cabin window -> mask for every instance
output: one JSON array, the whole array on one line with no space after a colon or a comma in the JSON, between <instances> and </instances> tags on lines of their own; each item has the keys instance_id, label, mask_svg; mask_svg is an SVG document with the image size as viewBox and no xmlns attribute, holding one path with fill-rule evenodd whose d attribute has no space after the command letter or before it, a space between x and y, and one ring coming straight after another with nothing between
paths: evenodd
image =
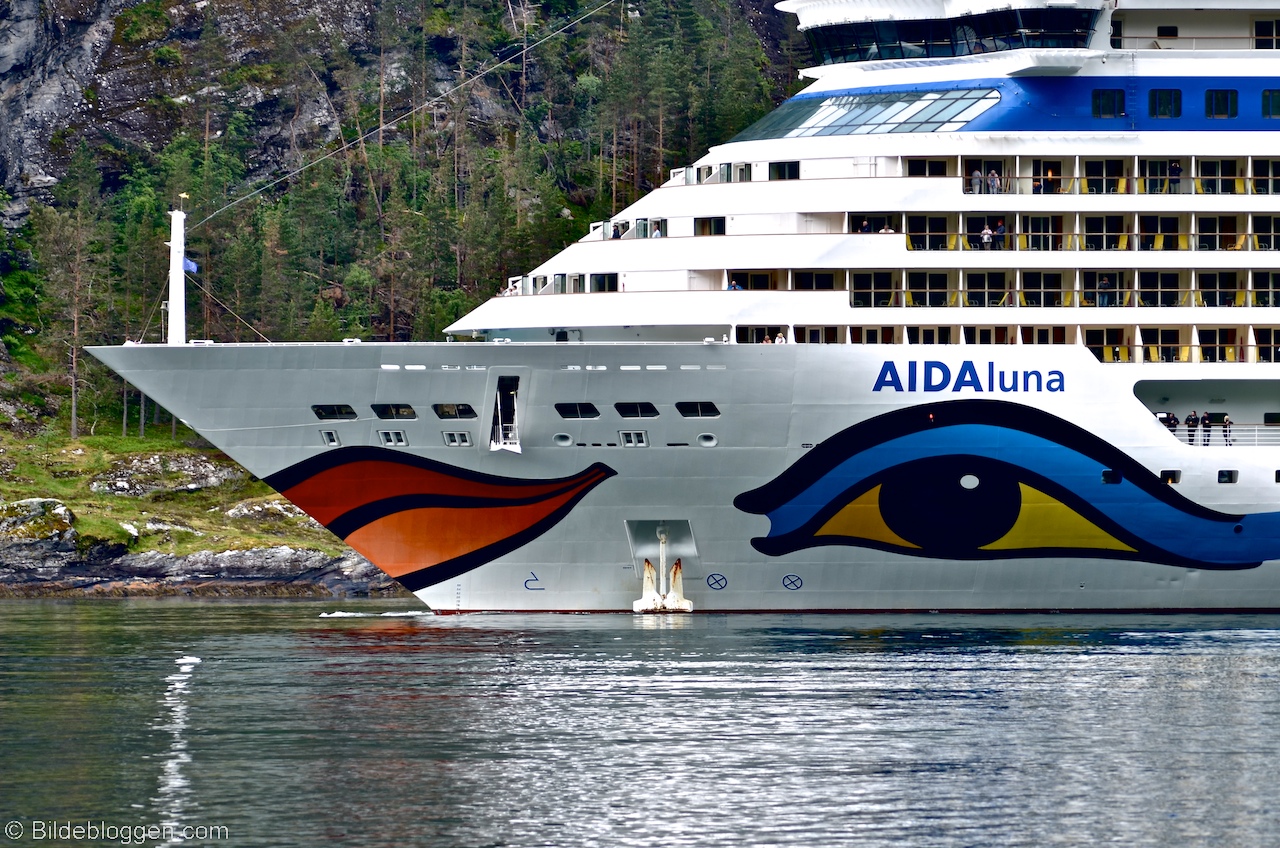
<instances>
[{"instance_id":1,"label":"cabin window","mask_svg":"<svg viewBox=\"0 0 1280 848\"><path fill-rule=\"evenodd\" d=\"M850 299L850 306L857 307L890 306L894 295L893 274L888 271L875 271L873 272L856 272L852 274L852 289Z\"/></svg>"},{"instance_id":2,"label":"cabin window","mask_svg":"<svg viewBox=\"0 0 1280 848\"><path fill-rule=\"evenodd\" d=\"M835 290L835 272L824 272L800 271L794 273L793 281L795 290Z\"/></svg>"},{"instance_id":3,"label":"cabin window","mask_svg":"<svg viewBox=\"0 0 1280 848\"><path fill-rule=\"evenodd\" d=\"M1280 118L1280 89L1262 91L1262 116L1269 119Z\"/></svg>"},{"instance_id":4,"label":"cabin window","mask_svg":"<svg viewBox=\"0 0 1280 848\"><path fill-rule=\"evenodd\" d=\"M1207 90L1205 96L1205 117L1212 119L1223 119L1236 118L1238 114L1238 92L1234 90Z\"/></svg>"},{"instance_id":5,"label":"cabin window","mask_svg":"<svg viewBox=\"0 0 1280 848\"><path fill-rule=\"evenodd\" d=\"M1181 117L1182 109L1182 102L1181 91L1177 89L1152 89L1149 94L1149 117L1165 119Z\"/></svg>"},{"instance_id":6,"label":"cabin window","mask_svg":"<svg viewBox=\"0 0 1280 848\"><path fill-rule=\"evenodd\" d=\"M907 163L907 177L946 177L948 160L909 159Z\"/></svg>"},{"instance_id":7,"label":"cabin window","mask_svg":"<svg viewBox=\"0 0 1280 848\"><path fill-rule=\"evenodd\" d=\"M894 344L895 335L893 327L850 327L850 343L855 344Z\"/></svg>"},{"instance_id":8,"label":"cabin window","mask_svg":"<svg viewBox=\"0 0 1280 848\"><path fill-rule=\"evenodd\" d=\"M799 161L789 161L787 162L771 162L769 165L769 180L795 180L800 178L800 165Z\"/></svg>"},{"instance_id":9,"label":"cabin window","mask_svg":"<svg viewBox=\"0 0 1280 848\"><path fill-rule=\"evenodd\" d=\"M1264 426L1280 426L1280 412L1268 412L1263 414L1263 422Z\"/></svg>"},{"instance_id":10,"label":"cabin window","mask_svg":"<svg viewBox=\"0 0 1280 848\"><path fill-rule=\"evenodd\" d=\"M1218 483L1223 484L1233 484L1238 482L1238 470L1219 470L1217 475Z\"/></svg>"},{"instance_id":11,"label":"cabin window","mask_svg":"<svg viewBox=\"0 0 1280 848\"><path fill-rule=\"evenodd\" d=\"M407 404L373 404L372 409L374 413L379 419L388 420L415 420L417 416L413 407Z\"/></svg>"},{"instance_id":12,"label":"cabin window","mask_svg":"<svg viewBox=\"0 0 1280 848\"><path fill-rule=\"evenodd\" d=\"M736 340L738 344L765 343L766 337L771 343L779 334L783 334L785 328L780 326L770 326L766 327L741 325L736 328Z\"/></svg>"},{"instance_id":13,"label":"cabin window","mask_svg":"<svg viewBox=\"0 0 1280 848\"><path fill-rule=\"evenodd\" d=\"M676 408L680 415L686 418L712 418L717 417L721 414L717 407L713 402L705 401L695 401L693 402L676 402Z\"/></svg>"},{"instance_id":14,"label":"cabin window","mask_svg":"<svg viewBox=\"0 0 1280 848\"><path fill-rule=\"evenodd\" d=\"M473 419L477 417L476 412L470 404L462 403L442 403L431 406L434 412L438 418L447 420L458 419Z\"/></svg>"},{"instance_id":15,"label":"cabin window","mask_svg":"<svg viewBox=\"0 0 1280 848\"><path fill-rule=\"evenodd\" d=\"M1021 302L1028 306L1062 306L1063 289L1062 282L1062 274L1057 272L1024 272L1022 286Z\"/></svg>"},{"instance_id":16,"label":"cabin window","mask_svg":"<svg viewBox=\"0 0 1280 848\"><path fill-rule=\"evenodd\" d=\"M1168 484L1176 484L1180 483L1181 475L1181 470L1161 470L1161 482Z\"/></svg>"},{"instance_id":17,"label":"cabin window","mask_svg":"<svg viewBox=\"0 0 1280 848\"><path fill-rule=\"evenodd\" d=\"M349 404L318 404L311 407L313 412L319 420L355 420L358 416L354 409Z\"/></svg>"},{"instance_id":18,"label":"cabin window","mask_svg":"<svg viewBox=\"0 0 1280 848\"><path fill-rule=\"evenodd\" d=\"M594 404L584 402L582 403L557 403L554 405L557 412L562 419L594 419L600 417L600 413Z\"/></svg>"},{"instance_id":19,"label":"cabin window","mask_svg":"<svg viewBox=\"0 0 1280 848\"><path fill-rule=\"evenodd\" d=\"M328 447L336 447L342 445L336 431L328 430L321 430L320 434L323 444Z\"/></svg>"},{"instance_id":20,"label":"cabin window","mask_svg":"<svg viewBox=\"0 0 1280 848\"><path fill-rule=\"evenodd\" d=\"M385 446L392 447L407 446L408 442L404 431L394 430L388 431L378 431L381 442Z\"/></svg>"},{"instance_id":21,"label":"cabin window","mask_svg":"<svg viewBox=\"0 0 1280 848\"><path fill-rule=\"evenodd\" d=\"M1174 25L1163 25L1157 27L1157 38L1177 38L1179 30L1178 26Z\"/></svg>"},{"instance_id":22,"label":"cabin window","mask_svg":"<svg viewBox=\"0 0 1280 848\"><path fill-rule=\"evenodd\" d=\"M654 418L659 416L659 412L653 404L649 402L620 402L614 404L616 412L623 418Z\"/></svg>"},{"instance_id":23,"label":"cabin window","mask_svg":"<svg viewBox=\"0 0 1280 848\"><path fill-rule=\"evenodd\" d=\"M608 274L590 274L590 290L593 292L618 292L618 273L610 273Z\"/></svg>"},{"instance_id":24,"label":"cabin window","mask_svg":"<svg viewBox=\"0 0 1280 848\"><path fill-rule=\"evenodd\" d=\"M842 327L832 326L795 326L794 331L794 342L805 344L841 344Z\"/></svg>"},{"instance_id":25,"label":"cabin window","mask_svg":"<svg viewBox=\"0 0 1280 848\"><path fill-rule=\"evenodd\" d=\"M643 447L648 447L647 435L647 431L619 431L619 439L622 447L626 448Z\"/></svg>"},{"instance_id":26,"label":"cabin window","mask_svg":"<svg viewBox=\"0 0 1280 848\"><path fill-rule=\"evenodd\" d=\"M1113 89L1095 89L1092 93L1092 113L1094 118L1110 118L1123 117L1125 113L1125 90Z\"/></svg>"},{"instance_id":27,"label":"cabin window","mask_svg":"<svg viewBox=\"0 0 1280 848\"><path fill-rule=\"evenodd\" d=\"M722 216L717 217L695 218L695 225L694 230L696 236L708 236L725 235L726 229L726 218Z\"/></svg>"},{"instance_id":28,"label":"cabin window","mask_svg":"<svg viewBox=\"0 0 1280 848\"><path fill-rule=\"evenodd\" d=\"M444 444L448 447L467 447L472 446L470 432L460 431L449 432L447 431L442 433Z\"/></svg>"},{"instance_id":29,"label":"cabin window","mask_svg":"<svg viewBox=\"0 0 1280 848\"><path fill-rule=\"evenodd\" d=\"M1275 49L1280 48L1280 21L1272 20L1258 20L1254 22L1255 38L1254 49Z\"/></svg>"}]
</instances>

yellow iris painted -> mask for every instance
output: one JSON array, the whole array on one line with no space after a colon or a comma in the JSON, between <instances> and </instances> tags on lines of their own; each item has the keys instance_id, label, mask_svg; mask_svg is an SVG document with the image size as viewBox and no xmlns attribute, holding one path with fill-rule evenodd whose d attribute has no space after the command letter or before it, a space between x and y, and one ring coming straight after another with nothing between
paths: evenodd
<instances>
[{"instance_id":1,"label":"yellow iris painted","mask_svg":"<svg viewBox=\"0 0 1280 848\"><path fill-rule=\"evenodd\" d=\"M1045 548L1076 548L1112 550L1134 552L1133 548L1103 530L1061 502L1021 482L1022 506L1015 524L1005 536L990 544L982 546L981 550L1011 550Z\"/></svg>"},{"instance_id":2,"label":"yellow iris painted","mask_svg":"<svg viewBox=\"0 0 1280 848\"><path fill-rule=\"evenodd\" d=\"M879 497L881 486L877 485L846 505L830 519L816 532L814 536L841 536L880 542L906 548L920 549L918 545L913 544L901 538L886 525L880 511Z\"/></svg>"}]
</instances>

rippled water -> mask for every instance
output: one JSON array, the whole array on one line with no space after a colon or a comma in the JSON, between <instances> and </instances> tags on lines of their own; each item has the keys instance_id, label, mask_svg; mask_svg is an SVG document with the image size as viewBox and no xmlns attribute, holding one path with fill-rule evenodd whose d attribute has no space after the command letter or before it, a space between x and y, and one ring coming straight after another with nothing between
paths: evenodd
<instances>
[{"instance_id":1,"label":"rippled water","mask_svg":"<svg viewBox=\"0 0 1280 848\"><path fill-rule=\"evenodd\" d=\"M1280 840L1274 777L1280 745L1280 618L1197 618L700 616L660 620L615 616L423 616L413 604L152 601L0 602L0 826L22 828L12 845L86 844L48 829L66 823L224 829L180 844L406 846L700 846L1271 845Z\"/></svg>"}]
</instances>

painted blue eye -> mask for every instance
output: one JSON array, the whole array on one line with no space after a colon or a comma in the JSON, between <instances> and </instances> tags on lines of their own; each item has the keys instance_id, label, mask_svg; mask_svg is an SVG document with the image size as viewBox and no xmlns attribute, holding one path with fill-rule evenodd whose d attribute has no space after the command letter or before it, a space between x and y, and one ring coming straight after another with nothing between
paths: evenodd
<instances>
[{"instance_id":1,"label":"painted blue eye","mask_svg":"<svg viewBox=\"0 0 1280 848\"><path fill-rule=\"evenodd\" d=\"M1131 457L1077 426L1036 409L1000 401L960 400L900 410L863 422L831 437L764 487L740 495L734 503L742 511L769 516L770 534L751 540L757 550L773 556L822 545L851 545L939 559L966 560L1055 556L1124 559L1208 569L1244 569L1280 557L1280 514L1231 515L1210 510L1183 497Z\"/></svg>"}]
</instances>

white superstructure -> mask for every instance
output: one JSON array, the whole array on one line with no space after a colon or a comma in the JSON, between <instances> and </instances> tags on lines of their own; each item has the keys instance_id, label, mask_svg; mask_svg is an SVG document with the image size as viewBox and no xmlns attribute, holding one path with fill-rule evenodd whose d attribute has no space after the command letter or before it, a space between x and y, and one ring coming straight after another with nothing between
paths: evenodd
<instances>
[{"instance_id":1,"label":"white superstructure","mask_svg":"<svg viewBox=\"0 0 1280 848\"><path fill-rule=\"evenodd\" d=\"M811 86L758 123L689 166L449 328L451 344L126 346L92 351L441 610L622 610L668 591L673 563L693 610L1280 609L1280 151L1279 9L1240 0L1206 10L1175 2L1024 2L997 9L969 2L786 0L816 51Z\"/></svg>"}]
</instances>

